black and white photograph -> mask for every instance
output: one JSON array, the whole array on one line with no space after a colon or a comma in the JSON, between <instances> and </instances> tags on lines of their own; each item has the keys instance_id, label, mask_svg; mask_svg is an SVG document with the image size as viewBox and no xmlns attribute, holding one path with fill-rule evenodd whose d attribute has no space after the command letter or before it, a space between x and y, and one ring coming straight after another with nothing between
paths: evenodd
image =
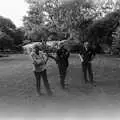
<instances>
[{"instance_id":1,"label":"black and white photograph","mask_svg":"<svg viewBox=\"0 0 120 120\"><path fill-rule=\"evenodd\" d=\"M0 120L120 120L120 0L0 0Z\"/></svg>"}]
</instances>

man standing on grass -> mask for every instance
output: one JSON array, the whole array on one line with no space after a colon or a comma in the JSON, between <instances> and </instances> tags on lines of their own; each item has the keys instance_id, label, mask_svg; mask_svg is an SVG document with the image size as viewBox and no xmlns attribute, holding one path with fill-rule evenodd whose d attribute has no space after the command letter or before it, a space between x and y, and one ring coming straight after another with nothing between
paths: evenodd
<instances>
[{"instance_id":1,"label":"man standing on grass","mask_svg":"<svg viewBox=\"0 0 120 120\"><path fill-rule=\"evenodd\" d=\"M82 63L82 69L85 82L86 83L88 83L87 73L88 71L89 79L91 84L95 85L95 81L93 81L93 77L92 64L91 62L95 56L95 51L90 45L88 42L84 42L83 47L79 55L80 55L80 59Z\"/></svg>"},{"instance_id":2,"label":"man standing on grass","mask_svg":"<svg viewBox=\"0 0 120 120\"><path fill-rule=\"evenodd\" d=\"M45 52L39 51L39 46L37 45L35 45L33 50L31 54L31 55L33 62L33 70L36 80L36 88L39 95L42 95L40 88L41 90L40 86L41 88L41 76L43 79L43 81L46 89L49 95L52 95L52 92L51 92L47 77L47 72L46 67L47 61L48 59L47 54L43 53Z\"/></svg>"},{"instance_id":3,"label":"man standing on grass","mask_svg":"<svg viewBox=\"0 0 120 120\"><path fill-rule=\"evenodd\" d=\"M68 50L63 47L65 46L63 46L59 48L56 53L56 57L54 57L49 54L48 56L56 61L56 63L58 66L60 77L60 82L62 89L65 89L66 86L65 81L66 76L67 72L67 69L69 65L68 59L70 55L69 51Z\"/></svg>"},{"instance_id":4,"label":"man standing on grass","mask_svg":"<svg viewBox=\"0 0 120 120\"><path fill-rule=\"evenodd\" d=\"M69 59L70 54L68 50L64 48L64 46L61 47L61 48L57 50L57 62L59 70L60 78L60 83L62 88L65 89L65 80L67 72L67 69L69 65L68 57Z\"/></svg>"}]
</instances>

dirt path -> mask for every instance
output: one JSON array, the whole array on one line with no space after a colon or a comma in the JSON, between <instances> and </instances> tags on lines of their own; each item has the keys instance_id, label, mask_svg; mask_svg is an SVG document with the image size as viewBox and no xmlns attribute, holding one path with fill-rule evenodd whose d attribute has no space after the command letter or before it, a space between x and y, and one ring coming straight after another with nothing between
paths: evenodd
<instances>
[{"instance_id":1,"label":"dirt path","mask_svg":"<svg viewBox=\"0 0 120 120\"><path fill-rule=\"evenodd\" d=\"M120 89L119 82L120 76L119 67L120 61L114 58L98 57L96 59L93 63L94 71L95 78L97 82L97 87L95 88L88 86L83 86L81 83L82 78L81 73L81 68L79 60L77 56L72 55L70 59L70 65L67 78L66 79L70 85L69 87L69 91L64 91L60 89L59 83L59 79L57 67L53 61L50 61L48 67L48 76L54 95L51 97L47 96L47 95L40 97L36 95L35 84L33 73L31 71L32 68L30 59L24 55L14 55L8 58L4 58L0 59L0 119L13 119L17 120L18 119L22 120L26 119L31 120L38 120L36 119L45 120L43 119L50 120L77 120L75 119L90 120L101 120L107 118L116 120L120 117L119 113L120 107ZM44 94L45 92L43 87Z\"/></svg>"}]
</instances>

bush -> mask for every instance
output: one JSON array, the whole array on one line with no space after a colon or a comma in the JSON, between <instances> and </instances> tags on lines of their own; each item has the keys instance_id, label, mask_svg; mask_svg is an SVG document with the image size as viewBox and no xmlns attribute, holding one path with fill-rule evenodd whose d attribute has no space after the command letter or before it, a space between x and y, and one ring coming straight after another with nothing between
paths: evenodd
<instances>
[{"instance_id":1,"label":"bush","mask_svg":"<svg viewBox=\"0 0 120 120\"><path fill-rule=\"evenodd\" d=\"M12 49L13 45L13 40L10 36L3 32L1 32L0 35L0 49L4 51L6 49Z\"/></svg>"}]
</instances>

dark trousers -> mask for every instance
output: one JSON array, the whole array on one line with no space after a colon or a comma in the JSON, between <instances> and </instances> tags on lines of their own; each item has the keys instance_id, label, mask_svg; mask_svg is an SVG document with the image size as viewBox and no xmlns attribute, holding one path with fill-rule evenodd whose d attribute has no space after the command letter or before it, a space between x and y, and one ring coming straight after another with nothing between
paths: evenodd
<instances>
[{"instance_id":1,"label":"dark trousers","mask_svg":"<svg viewBox=\"0 0 120 120\"><path fill-rule=\"evenodd\" d=\"M69 65L65 65L61 63L58 63L59 72L60 76L60 83L63 89L65 88L65 80L68 66Z\"/></svg>"},{"instance_id":2,"label":"dark trousers","mask_svg":"<svg viewBox=\"0 0 120 120\"><path fill-rule=\"evenodd\" d=\"M34 73L36 80L36 87L38 94L40 92L41 84L41 76L42 78L44 83L45 89L46 87L47 92L50 92L50 88L49 83L47 77L47 70L43 70L45 71L39 72L34 71Z\"/></svg>"},{"instance_id":3,"label":"dark trousers","mask_svg":"<svg viewBox=\"0 0 120 120\"><path fill-rule=\"evenodd\" d=\"M89 61L88 63L82 63L82 69L85 82L86 84L88 82L87 75L88 72L89 79L92 84L93 82L93 76L92 65Z\"/></svg>"}]
</instances>

